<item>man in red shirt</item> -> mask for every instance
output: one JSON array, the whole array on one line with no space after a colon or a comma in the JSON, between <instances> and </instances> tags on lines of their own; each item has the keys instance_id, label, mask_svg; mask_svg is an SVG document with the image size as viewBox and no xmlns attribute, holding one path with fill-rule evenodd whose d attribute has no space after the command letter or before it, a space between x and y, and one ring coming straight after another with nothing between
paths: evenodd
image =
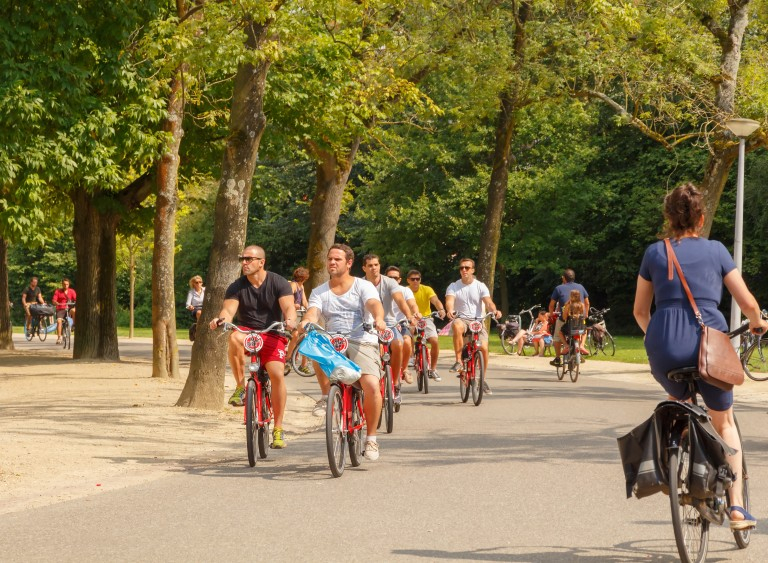
<instances>
[{"instance_id":1,"label":"man in red shirt","mask_svg":"<svg viewBox=\"0 0 768 563\"><path fill-rule=\"evenodd\" d=\"M67 278L62 278L62 287L55 290L52 299L56 309L57 327L57 344L61 344L62 328L62 323L66 321L68 306L68 302L74 303L76 300L76 291L70 287L70 280ZM75 314L75 309L73 305L70 311L70 315L74 326Z\"/></svg>"}]
</instances>

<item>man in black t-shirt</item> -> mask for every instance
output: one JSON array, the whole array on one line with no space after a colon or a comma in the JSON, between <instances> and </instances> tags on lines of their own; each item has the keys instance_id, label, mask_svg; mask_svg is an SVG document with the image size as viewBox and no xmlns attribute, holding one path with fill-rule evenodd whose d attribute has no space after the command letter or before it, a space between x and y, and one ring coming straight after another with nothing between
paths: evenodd
<instances>
[{"instance_id":1,"label":"man in black t-shirt","mask_svg":"<svg viewBox=\"0 0 768 563\"><path fill-rule=\"evenodd\" d=\"M29 286L22 291L21 301L25 311L25 323L27 327L27 330L30 330L29 324L31 319L30 306L35 303L44 304L45 302L40 289L38 286L38 277L32 277Z\"/></svg>"},{"instance_id":2,"label":"man in black t-shirt","mask_svg":"<svg viewBox=\"0 0 768 563\"><path fill-rule=\"evenodd\" d=\"M298 325L292 289L286 278L265 270L265 252L260 246L247 246L239 258L244 274L227 288L222 309L217 318L211 321L210 328L214 329L223 322L231 322L236 313L240 328L262 330L284 318L288 329L293 329ZM284 379L287 339L277 334L267 333L262 335L263 346L259 353L260 360L270 378L271 386L271 398L275 419L272 448L285 448L282 425L287 395ZM236 389L229 401L233 406L243 406L245 361L243 343L246 335L233 330L229 339L228 358L237 384Z\"/></svg>"}]
</instances>

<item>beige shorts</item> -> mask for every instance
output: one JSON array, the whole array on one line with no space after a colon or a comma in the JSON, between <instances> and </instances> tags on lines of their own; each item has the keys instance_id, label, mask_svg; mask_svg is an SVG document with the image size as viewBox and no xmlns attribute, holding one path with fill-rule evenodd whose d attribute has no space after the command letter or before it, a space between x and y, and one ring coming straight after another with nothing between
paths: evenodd
<instances>
[{"instance_id":1,"label":"beige shorts","mask_svg":"<svg viewBox=\"0 0 768 563\"><path fill-rule=\"evenodd\" d=\"M484 324L479 335L479 340L481 344L486 344L488 341L488 334ZM468 324L471 321L464 319L460 319L463 324L464 324L465 330L464 334L463 334L465 341L471 336L471 332L469 331ZM454 333L454 323L451 323L450 332L452 336Z\"/></svg>"},{"instance_id":2,"label":"beige shorts","mask_svg":"<svg viewBox=\"0 0 768 563\"><path fill-rule=\"evenodd\" d=\"M556 321L555 328L555 333L553 336L554 342L562 342L561 335L561 330L563 326L564 322L563 323L562 319L558 318Z\"/></svg>"},{"instance_id":3,"label":"beige shorts","mask_svg":"<svg viewBox=\"0 0 768 563\"><path fill-rule=\"evenodd\" d=\"M378 344L364 343L350 340L346 353L348 358L358 365L361 369L362 374L369 374L373 375L380 380L382 376L381 365L381 361Z\"/></svg>"},{"instance_id":4,"label":"beige shorts","mask_svg":"<svg viewBox=\"0 0 768 563\"><path fill-rule=\"evenodd\" d=\"M437 339L438 335L434 322L433 318L429 317L423 317L426 323L425 330L425 338L429 339L433 337Z\"/></svg>"}]
</instances>

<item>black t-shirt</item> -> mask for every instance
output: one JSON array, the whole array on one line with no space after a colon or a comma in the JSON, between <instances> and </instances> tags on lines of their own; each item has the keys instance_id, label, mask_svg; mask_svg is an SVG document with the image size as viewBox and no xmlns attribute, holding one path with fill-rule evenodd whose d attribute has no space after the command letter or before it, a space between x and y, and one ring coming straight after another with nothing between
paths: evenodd
<instances>
[{"instance_id":1,"label":"black t-shirt","mask_svg":"<svg viewBox=\"0 0 768 563\"><path fill-rule=\"evenodd\" d=\"M228 287L225 294L225 299L234 299L239 301L237 316L239 324L257 330L263 330L271 324L282 320L282 310L279 303L279 298L285 296L294 296L289 282L284 278L271 272L267 272L267 276L261 286L257 288L250 283L246 276L242 276Z\"/></svg>"},{"instance_id":2,"label":"black t-shirt","mask_svg":"<svg viewBox=\"0 0 768 563\"><path fill-rule=\"evenodd\" d=\"M36 286L33 290L30 286L26 286L28 287L23 291L23 295L26 296L26 302L28 305L31 304L38 303L38 297L41 293L40 287Z\"/></svg>"}]
</instances>

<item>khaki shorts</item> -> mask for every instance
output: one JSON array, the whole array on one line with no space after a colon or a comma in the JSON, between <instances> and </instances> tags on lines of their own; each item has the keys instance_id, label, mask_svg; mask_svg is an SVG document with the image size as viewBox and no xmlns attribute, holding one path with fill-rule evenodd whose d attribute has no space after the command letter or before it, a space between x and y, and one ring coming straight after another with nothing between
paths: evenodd
<instances>
[{"instance_id":1,"label":"khaki shorts","mask_svg":"<svg viewBox=\"0 0 768 563\"><path fill-rule=\"evenodd\" d=\"M430 338L437 338L438 334L434 322L433 318L429 317L423 317L426 323L425 330L425 338L429 339Z\"/></svg>"},{"instance_id":2,"label":"khaki shorts","mask_svg":"<svg viewBox=\"0 0 768 563\"><path fill-rule=\"evenodd\" d=\"M488 341L488 334L484 324L479 334L479 342L482 344L486 344ZM466 319L460 319L464 325L466 329L463 335L465 341L470 338L472 333L469 331L468 324L470 321ZM454 324L451 322L450 334L453 335Z\"/></svg>"},{"instance_id":3,"label":"khaki shorts","mask_svg":"<svg viewBox=\"0 0 768 563\"><path fill-rule=\"evenodd\" d=\"M561 330L564 324L563 320L559 317L556 321L555 328L555 332L553 336L554 340L554 342L562 342L561 335Z\"/></svg>"},{"instance_id":4,"label":"khaki shorts","mask_svg":"<svg viewBox=\"0 0 768 563\"><path fill-rule=\"evenodd\" d=\"M361 369L362 374L368 374L373 375L380 380L382 376L381 363L378 344L364 343L350 340L346 354L348 358L358 365Z\"/></svg>"}]
</instances>

